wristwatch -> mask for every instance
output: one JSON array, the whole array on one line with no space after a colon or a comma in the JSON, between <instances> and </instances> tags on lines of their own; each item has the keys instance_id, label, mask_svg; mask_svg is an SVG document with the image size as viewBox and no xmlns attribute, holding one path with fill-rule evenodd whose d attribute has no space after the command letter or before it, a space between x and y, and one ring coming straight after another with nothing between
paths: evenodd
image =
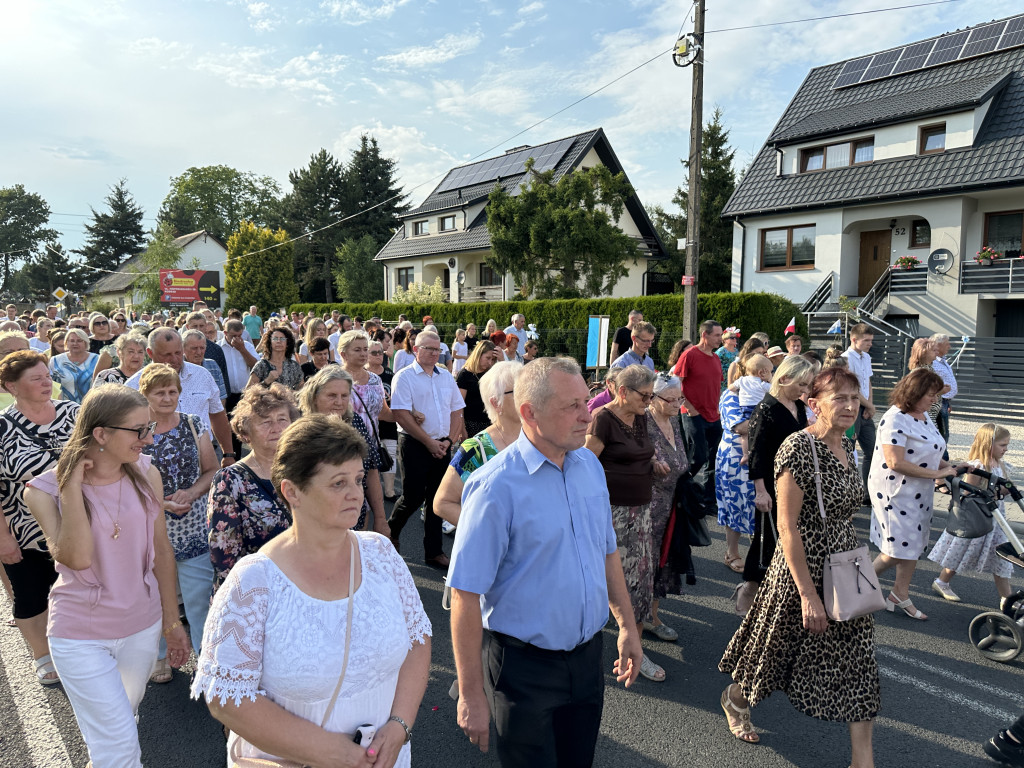
<instances>
[{"instance_id":1,"label":"wristwatch","mask_svg":"<svg viewBox=\"0 0 1024 768\"><path fill-rule=\"evenodd\" d=\"M394 721L398 723L402 726L405 731L406 735L404 743L409 743L411 739L411 730L404 720L400 717L396 715L389 716L388 722Z\"/></svg>"},{"instance_id":2,"label":"wristwatch","mask_svg":"<svg viewBox=\"0 0 1024 768\"><path fill-rule=\"evenodd\" d=\"M233 453L223 453L223 457L226 458L230 458L235 459L237 454Z\"/></svg>"}]
</instances>

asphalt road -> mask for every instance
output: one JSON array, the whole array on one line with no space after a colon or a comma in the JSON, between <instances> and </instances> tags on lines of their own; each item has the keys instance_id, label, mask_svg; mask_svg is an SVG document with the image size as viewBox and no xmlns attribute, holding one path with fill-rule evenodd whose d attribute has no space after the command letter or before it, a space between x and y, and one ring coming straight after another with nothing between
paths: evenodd
<instances>
[{"instance_id":1,"label":"asphalt road","mask_svg":"<svg viewBox=\"0 0 1024 768\"><path fill-rule=\"evenodd\" d=\"M739 622L727 600L738 578L722 564L725 537L712 525L713 545L696 552L698 584L662 603L662 618L680 632L680 642L673 645L645 637L645 650L667 670L668 681L658 684L641 679L627 691L611 677L615 635L605 630L606 702L595 764L603 768L740 766L813 768L850 765L849 740L843 724L819 722L794 711L783 694L777 693L754 710L753 721L763 737L760 746L745 745L731 738L718 702L727 677L717 672L717 661ZM965 602L947 604L927 589L937 570L931 562L923 560L914 581L914 602L931 617L926 623L883 612L877 615L877 653L882 672L882 710L874 731L877 766L905 765L968 768L989 765L979 743L1024 711L1024 656L1006 665L983 660L967 641L967 626L976 613L996 607L996 592L990 579L961 574L953 584ZM1 625L0 636L0 767L82 768L88 757L61 687L43 689L36 682L17 630ZM447 615L440 607L442 582L440 573L422 564L421 525L415 517L403 533L403 550L434 626L432 674L414 730L413 765L434 768L497 766L497 760L471 746L455 724L455 704L446 693L455 676ZM224 739L202 704L188 700L186 675L178 674L170 685L150 687L140 709L140 731L146 768L225 765ZM863 535L866 529L866 509L857 519ZM0 605L0 616L10 609Z\"/></svg>"}]
</instances>

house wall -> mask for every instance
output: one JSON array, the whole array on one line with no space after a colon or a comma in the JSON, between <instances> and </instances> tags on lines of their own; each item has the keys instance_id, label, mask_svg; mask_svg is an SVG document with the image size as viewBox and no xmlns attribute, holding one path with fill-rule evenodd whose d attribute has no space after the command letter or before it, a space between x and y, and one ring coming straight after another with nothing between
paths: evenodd
<instances>
[{"instance_id":1,"label":"house wall","mask_svg":"<svg viewBox=\"0 0 1024 768\"><path fill-rule=\"evenodd\" d=\"M944 122L946 126L946 150L971 146L988 109L990 101L978 109L877 128L873 130L861 130L823 140L819 139L785 147L782 163L783 173L789 175L799 173L800 153L802 149L874 136L874 162L915 155L918 151L919 133L922 126Z\"/></svg>"},{"instance_id":2,"label":"house wall","mask_svg":"<svg viewBox=\"0 0 1024 768\"><path fill-rule=\"evenodd\" d=\"M987 194L982 201L970 196L957 196L767 217L745 219L746 235L738 224L734 226L733 261L733 291L774 291L798 303L803 303L831 271L838 275L833 302L841 295L855 297L859 295L860 238L862 232L892 227L892 249L890 262L903 255L914 255L926 266L929 252L944 247L954 254L957 261L946 275L929 275L927 293L919 295L890 294L889 314L918 315L921 334L979 335L986 328L978 323L978 295L959 293L959 264L964 257L970 259L981 245L985 212L1011 209L1022 205L1022 196L1018 193ZM816 227L815 268L811 270L779 271L759 271L761 230L810 224ZM911 223L919 218L928 221L931 228L931 243L928 248L914 249L909 247Z\"/></svg>"}]
</instances>

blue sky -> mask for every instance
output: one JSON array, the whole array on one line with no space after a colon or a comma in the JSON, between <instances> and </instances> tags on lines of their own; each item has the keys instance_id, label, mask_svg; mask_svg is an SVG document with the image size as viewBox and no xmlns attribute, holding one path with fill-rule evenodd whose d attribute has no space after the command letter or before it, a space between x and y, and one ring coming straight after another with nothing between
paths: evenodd
<instances>
[{"instance_id":1,"label":"blue sky","mask_svg":"<svg viewBox=\"0 0 1024 768\"><path fill-rule=\"evenodd\" d=\"M171 177L192 166L218 164L272 176L287 190L287 176L323 146L344 161L364 131L375 135L385 153L398 159L401 182L418 203L446 171L490 148L541 143L602 125L644 203L670 206L671 194L684 180L679 159L688 152L690 71L674 67L666 56L511 142L508 138L672 45L680 28L692 29L689 0L196 0L130 2L126 0L18 0L0 10L0 104L0 187L20 183L48 200L65 247L79 247L90 205L99 208L111 185L124 176L152 226ZM1019 3L1006 0L960 0L942 5L788 26L708 34L706 44L705 114L720 105L741 165L748 163L811 67L1019 12ZM707 30L907 4L909 0L709 0Z\"/></svg>"}]
</instances>

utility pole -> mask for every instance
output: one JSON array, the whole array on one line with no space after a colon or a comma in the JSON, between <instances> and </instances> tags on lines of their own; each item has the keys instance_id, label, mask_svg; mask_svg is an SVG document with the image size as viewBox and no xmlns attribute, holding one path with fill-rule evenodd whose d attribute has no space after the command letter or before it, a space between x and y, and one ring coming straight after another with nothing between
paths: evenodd
<instances>
[{"instance_id":1,"label":"utility pole","mask_svg":"<svg viewBox=\"0 0 1024 768\"><path fill-rule=\"evenodd\" d=\"M696 343L700 340L695 336L698 324L697 303L700 235L702 131L703 79L704 52L703 48L705 15L705 0L696 0L693 37L698 51L692 65L691 123L690 127L688 196L684 296L683 336Z\"/></svg>"}]
</instances>

